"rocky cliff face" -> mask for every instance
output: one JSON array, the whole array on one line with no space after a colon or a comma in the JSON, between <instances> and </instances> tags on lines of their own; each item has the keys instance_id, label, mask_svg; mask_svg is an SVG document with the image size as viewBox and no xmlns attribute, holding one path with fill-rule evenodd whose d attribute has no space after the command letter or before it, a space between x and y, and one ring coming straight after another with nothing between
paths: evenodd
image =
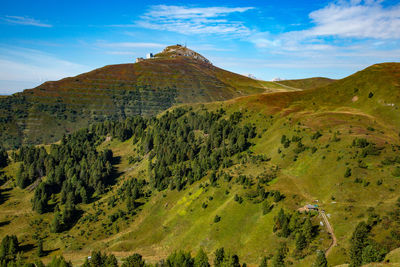
<instances>
[{"instance_id":1,"label":"rocky cliff face","mask_svg":"<svg viewBox=\"0 0 400 267\"><path fill-rule=\"evenodd\" d=\"M207 64L212 64L209 60L200 54L184 46L180 45L172 45L174 46L169 46L164 49L161 53L155 55L155 57L163 57L172 58L181 57L185 57L200 61Z\"/></svg>"}]
</instances>

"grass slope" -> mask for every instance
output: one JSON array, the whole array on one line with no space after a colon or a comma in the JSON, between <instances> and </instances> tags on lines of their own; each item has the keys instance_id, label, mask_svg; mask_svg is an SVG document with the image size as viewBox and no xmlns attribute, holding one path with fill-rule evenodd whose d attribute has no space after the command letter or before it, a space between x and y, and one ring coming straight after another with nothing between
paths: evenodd
<instances>
[{"instance_id":1,"label":"grass slope","mask_svg":"<svg viewBox=\"0 0 400 267\"><path fill-rule=\"evenodd\" d=\"M335 80L323 77L314 77L312 78L301 79L289 80L285 80L275 82L277 83L291 87L295 88L299 88L304 90L313 89L325 86L330 84L334 82Z\"/></svg>"},{"instance_id":2,"label":"grass slope","mask_svg":"<svg viewBox=\"0 0 400 267\"><path fill-rule=\"evenodd\" d=\"M240 256L241 260L252 266L257 266L262 256L275 253L277 245L285 240L272 232L274 219L280 207L291 210L295 210L307 203L318 203L327 213L339 242L328 257L329 264L333 266L348 262L349 239L358 222L367 220L372 209L384 220L392 210L400 193L399 178L392 174L398 164L383 165L381 161L399 154L400 119L398 115L400 64L377 64L351 76L319 89L313 89L303 92L290 92L252 95L221 102L191 105L194 111L225 109L228 115L240 110L243 114L243 123L253 123L257 128L257 136L250 141L254 144L250 149L253 155L264 155L272 160L265 162L253 160L251 154L244 153L242 159L234 159L234 165L224 170L234 176L245 175L253 179L278 168L277 177L268 185L268 190L279 190L287 196L268 215L263 215L261 205L245 197L251 189L232 182L218 181L218 187L206 186L208 176L181 191L169 191L155 192L150 198L141 200L143 204L135 216L108 224L108 215L126 209L123 205L113 206L108 204L124 181L133 177L147 178L147 157L137 164L129 164L128 157L137 155L131 139L124 142L113 140L104 142L99 149L111 148L120 161L115 167L121 175L116 185L106 194L92 204L80 205L84 212L82 218L70 231L59 234L49 233L48 226L53 214L38 215L30 210L30 200L33 193L14 188L11 183L4 185L3 199L0 209L0 235L17 234L27 249L25 256L35 258L33 233L39 233L45 237L45 249L49 253L44 259L48 262L54 254L62 254L76 264L81 264L92 249L99 249L112 252L120 258L138 252L151 262L155 262L177 249L184 249L195 252L202 246L212 259L213 250L222 246ZM362 149L351 146L354 138L364 138L381 148L379 155L360 156ZM379 223L373 230L373 238L382 243L391 242L390 228ZM320 235L313 245L326 249L331 242L323 226L319 227ZM294 141L286 148L281 143L282 134L290 138L298 136L306 149L296 153L298 142ZM297 266L310 266L314 259L312 254L298 261L291 252L287 258ZM387 259L395 266L399 265L398 248L387 255ZM15 175L16 163L4 169L9 176ZM243 204L234 201L234 194L244 196ZM96 220L88 222L82 219L98 213ZM317 130L322 134L317 140L311 138ZM213 223L215 215L221 216L221 222ZM344 176L348 167L353 171L349 177ZM294 245L288 240L291 251ZM319 223L318 215L314 222Z\"/></svg>"}]
</instances>

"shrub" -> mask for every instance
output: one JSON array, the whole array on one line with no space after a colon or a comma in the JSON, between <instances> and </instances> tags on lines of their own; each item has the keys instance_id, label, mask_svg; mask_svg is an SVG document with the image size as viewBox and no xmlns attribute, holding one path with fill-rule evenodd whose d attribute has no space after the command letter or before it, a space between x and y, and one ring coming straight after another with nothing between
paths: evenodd
<instances>
[{"instance_id":1,"label":"shrub","mask_svg":"<svg viewBox=\"0 0 400 267\"><path fill-rule=\"evenodd\" d=\"M344 175L345 178L350 177L352 174L351 168L347 167L347 168Z\"/></svg>"},{"instance_id":2,"label":"shrub","mask_svg":"<svg viewBox=\"0 0 400 267\"><path fill-rule=\"evenodd\" d=\"M321 137L323 135L318 131L314 133L311 138L313 140L315 140Z\"/></svg>"},{"instance_id":3,"label":"shrub","mask_svg":"<svg viewBox=\"0 0 400 267\"><path fill-rule=\"evenodd\" d=\"M394 170L392 174L394 175L392 176L399 177L400 177L400 168L398 165Z\"/></svg>"}]
</instances>

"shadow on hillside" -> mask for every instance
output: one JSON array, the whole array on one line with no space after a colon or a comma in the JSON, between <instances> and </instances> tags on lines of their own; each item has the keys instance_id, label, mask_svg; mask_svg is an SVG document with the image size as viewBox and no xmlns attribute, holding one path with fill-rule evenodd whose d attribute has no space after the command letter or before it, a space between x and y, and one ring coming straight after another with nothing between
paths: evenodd
<instances>
[{"instance_id":1,"label":"shadow on hillside","mask_svg":"<svg viewBox=\"0 0 400 267\"><path fill-rule=\"evenodd\" d=\"M64 231L68 231L73 228L82 216L84 213L84 211L79 209L77 210L75 210L70 222L68 223L70 224L64 226L66 227L62 230Z\"/></svg>"},{"instance_id":2,"label":"shadow on hillside","mask_svg":"<svg viewBox=\"0 0 400 267\"><path fill-rule=\"evenodd\" d=\"M0 227L10 224L11 221L9 220L7 221L0 222Z\"/></svg>"},{"instance_id":3,"label":"shadow on hillside","mask_svg":"<svg viewBox=\"0 0 400 267\"><path fill-rule=\"evenodd\" d=\"M112 163L111 161L112 165L115 165L121 163L121 156L117 156L112 158Z\"/></svg>"},{"instance_id":4,"label":"shadow on hillside","mask_svg":"<svg viewBox=\"0 0 400 267\"><path fill-rule=\"evenodd\" d=\"M54 248L56 249L44 250L43 251L43 257L45 257L49 255L53 252L60 250L60 248Z\"/></svg>"},{"instance_id":5,"label":"shadow on hillside","mask_svg":"<svg viewBox=\"0 0 400 267\"><path fill-rule=\"evenodd\" d=\"M29 251L30 251L36 247L32 244L24 244L26 245L21 245L20 248L20 250L24 252L25 253Z\"/></svg>"},{"instance_id":6,"label":"shadow on hillside","mask_svg":"<svg viewBox=\"0 0 400 267\"><path fill-rule=\"evenodd\" d=\"M0 189L0 205L7 201L10 197L10 193L7 193L13 189L11 188L7 188L5 189Z\"/></svg>"},{"instance_id":7,"label":"shadow on hillside","mask_svg":"<svg viewBox=\"0 0 400 267\"><path fill-rule=\"evenodd\" d=\"M107 186L111 186L115 184L117 180L122 174L122 172L118 172L116 168L114 166L121 163L121 157L119 156L115 156L117 157L113 157L112 162L113 168L112 173L111 173L107 182Z\"/></svg>"},{"instance_id":8,"label":"shadow on hillside","mask_svg":"<svg viewBox=\"0 0 400 267\"><path fill-rule=\"evenodd\" d=\"M52 212L56 211L55 210L55 206L56 207L58 203L53 203L51 204L47 204L47 209L46 207L45 213Z\"/></svg>"}]
</instances>

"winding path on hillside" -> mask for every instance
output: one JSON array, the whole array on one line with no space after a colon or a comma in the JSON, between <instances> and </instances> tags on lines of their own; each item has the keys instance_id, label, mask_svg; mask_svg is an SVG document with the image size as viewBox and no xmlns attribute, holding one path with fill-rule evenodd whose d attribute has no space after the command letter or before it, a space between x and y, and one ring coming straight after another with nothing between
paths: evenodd
<instances>
[{"instance_id":1,"label":"winding path on hillside","mask_svg":"<svg viewBox=\"0 0 400 267\"><path fill-rule=\"evenodd\" d=\"M273 81L271 82L273 83L286 88L291 90L292 91L303 91L303 89L293 87L283 84Z\"/></svg>"},{"instance_id":2,"label":"winding path on hillside","mask_svg":"<svg viewBox=\"0 0 400 267\"><path fill-rule=\"evenodd\" d=\"M333 248L333 247L337 245L337 240L332 227L326 215L324 210L319 210L319 213L322 217L326 226L328 232L331 236L332 240L332 242L329 248L325 251L325 255L328 256L331 251Z\"/></svg>"}]
</instances>

